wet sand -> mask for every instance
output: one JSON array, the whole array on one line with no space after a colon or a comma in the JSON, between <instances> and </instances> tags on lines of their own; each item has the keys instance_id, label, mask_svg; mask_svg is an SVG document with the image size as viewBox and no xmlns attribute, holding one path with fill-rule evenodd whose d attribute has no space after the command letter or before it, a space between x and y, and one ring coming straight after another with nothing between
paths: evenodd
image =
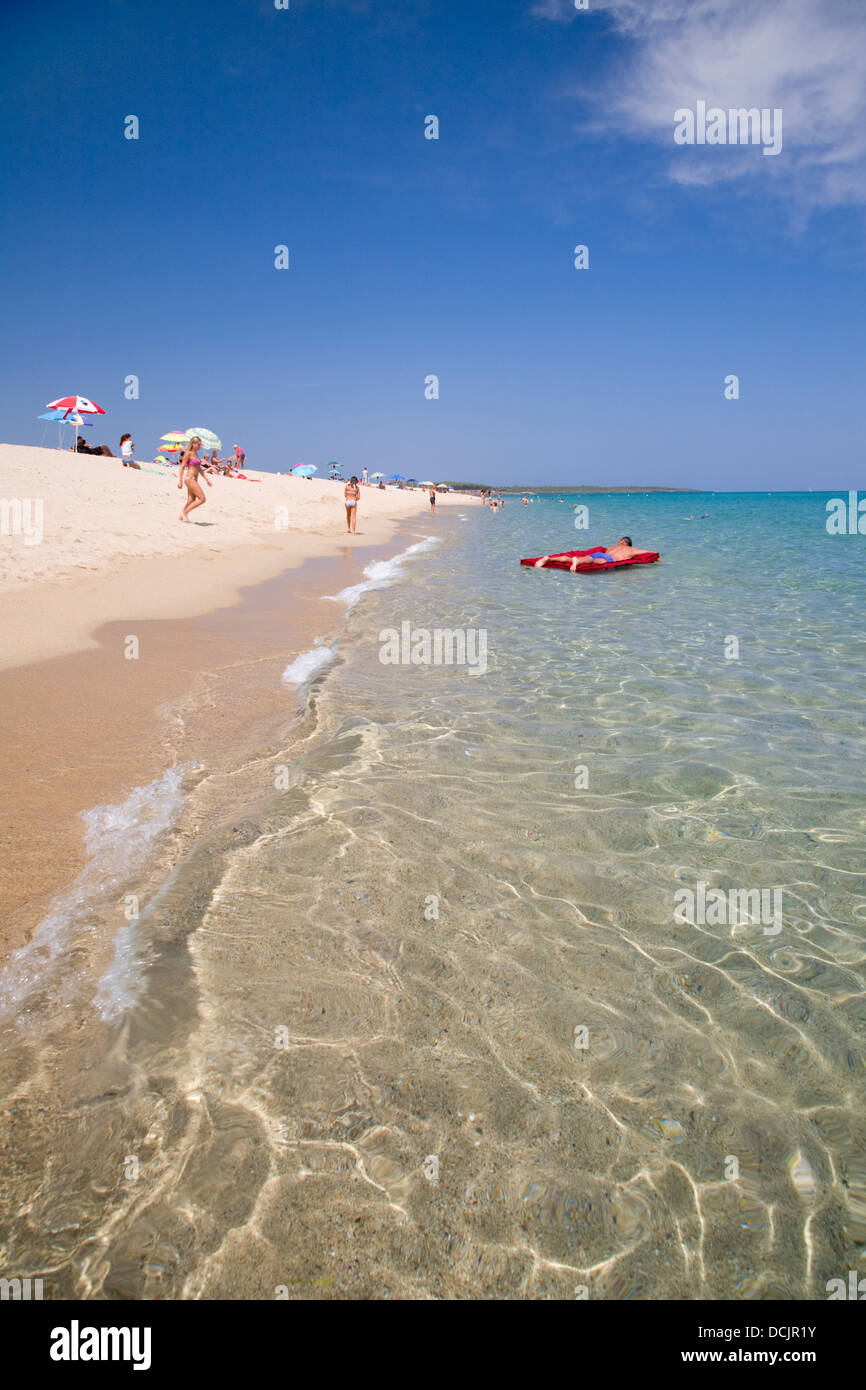
<instances>
[{"instance_id":1,"label":"wet sand","mask_svg":"<svg viewBox=\"0 0 866 1390\"><path fill-rule=\"evenodd\" d=\"M284 711L287 724L295 718L296 692L280 683L283 670L296 655L312 647L315 638L338 628L344 613L322 597L357 581L370 558L386 558L404 548L417 523L409 521L387 545L344 545L337 556L308 558L303 565L242 591L240 601L207 613L176 619L114 621L97 628L90 649L0 672L0 693L7 731L4 773L6 813L0 837L0 889L5 907L0 932L0 957L25 942L48 910L52 897L81 871L86 858L80 813L98 805L119 803L135 787L147 784L175 763L212 762L227 745L242 753L245 742L255 749L258 733ZM127 637L138 638L139 658L126 659Z\"/></svg>"}]
</instances>

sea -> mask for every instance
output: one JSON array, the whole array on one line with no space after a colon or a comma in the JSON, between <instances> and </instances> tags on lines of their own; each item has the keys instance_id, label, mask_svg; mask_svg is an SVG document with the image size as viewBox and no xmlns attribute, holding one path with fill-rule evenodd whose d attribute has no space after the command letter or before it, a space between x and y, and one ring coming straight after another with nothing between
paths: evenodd
<instances>
[{"instance_id":1,"label":"sea","mask_svg":"<svg viewBox=\"0 0 866 1390\"><path fill-rule=\"evenodd\" d=\"M866 1249L866 586L863 535L828 530L828 503L848 492L569 495L507 499L499 515L471 504L410 522L394 557L371 561L359 583L329 596L333 624L277 674L285 709L254 750L227 745L210 766L179 761L116 805L95 807L82 818L89 863L0 975L0 1102L7 1158L0 1181L1 1272L43 1278L58 1298L812 1300L862 1266ZM660 562L588 575L520 566L520 558L614 542L625 533Z\"/></svg>"}]
</instances>

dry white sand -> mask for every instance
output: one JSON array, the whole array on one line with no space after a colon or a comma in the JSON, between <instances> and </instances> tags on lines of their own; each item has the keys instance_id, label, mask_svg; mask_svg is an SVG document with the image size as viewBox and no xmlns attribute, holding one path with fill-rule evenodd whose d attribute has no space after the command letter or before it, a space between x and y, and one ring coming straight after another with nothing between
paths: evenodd
<instances>
[{"instance_id":1,"label":"dry white sand","mask_svg":"<svg viewBox=\"0 0 866 1390\"><path fill-rule=\"evenodd\" d=\"M386 543L400 519L415 515L433 527L427 493L362 487L356 536L347 535L342 483L249 472L250 481L216 476L204 488L207 501L184 525L177 518L187 492L177 488L177 469L125 469L119 459L24 446L0 445L0 666L16 665L87 647L97 626L116 619L190 616L236 601L241 587L262 581L312 556L333 554L343 547ZM437 506L474 505L472 497L441 495Z\"/></svg>"}]
</instances>

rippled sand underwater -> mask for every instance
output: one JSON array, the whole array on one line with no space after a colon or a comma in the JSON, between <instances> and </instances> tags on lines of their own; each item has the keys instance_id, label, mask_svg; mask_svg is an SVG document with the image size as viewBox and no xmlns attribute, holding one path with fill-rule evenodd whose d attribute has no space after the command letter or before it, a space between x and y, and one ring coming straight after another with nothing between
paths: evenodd
<instances>
[{"instance_id":1,"label":"rippled sand underwater","mask_svg":"<svg viewBox=\"0 0 866 1390\"><path fill-rule=\"evenodd\" d=\"M5 1024L3 1261L5 1268L44 1278L57 1296L232 1298L827 1298L826 1281L866 1269L866 1144L864 1140L864 664L861 538L826 536L822 496L798 498L598 498L586 544L628 534L665 555L660 566L589 577L519 569L516 558L583 544L566 501L455 522L433 557L417 554L395 586L366 594L336 626L336 657L316 678L298 726L241 763L187 772L185 823L218 823L199 837L166 837L139 885L148 904L113 963L73 936L57 961L72 992L33 999ZM486 629L489 669L381 664L381 631L414 627ZM782 890L782 929L675 921L676 893L697 886ZM739 638L739 660L724 657L729 637Z\"/></svg>"}]
</instances>

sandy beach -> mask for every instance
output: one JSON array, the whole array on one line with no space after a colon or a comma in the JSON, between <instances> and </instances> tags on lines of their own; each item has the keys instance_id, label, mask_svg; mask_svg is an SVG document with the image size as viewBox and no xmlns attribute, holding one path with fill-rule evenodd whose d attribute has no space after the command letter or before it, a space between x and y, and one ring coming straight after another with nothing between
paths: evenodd
<instances>
[{"instance_id":1,"label":"sandy beach","mask_svg":"<svg viewBox=\"0 0 866 1390\"><path fill-rule=\"evenodd\" d=\"M399 521L416 516L427 520L430 508L426 492L363 486L356 535L347 535L342 483L248 471L248 480L215 476L206 501L186 525L177 520L183 494L177 488L176 472L143 462L139 469L125 469L119 459L5 444L0 445L0 497L3 501L0 594L6 599L0 613L0 668L46 659L92 646L94 630L101 624L123 619L177 618L209 611L238 601L240 591L316 556L335 555L346 548L386 544ZM441 494L436 507L479 505L473 497Z\"/></svg>"},{"instance_id":2,"label":"sandy beach","mask_svg":"<svg viewBox=\"0 0 866 1390\"><path fill-rule=\"evenodd\" d=\"M5 761L5 787L17 815L3 827L0 883L5 907L0 948L4 953L28 938L49 909L53 896L81 870L86 856L81 812L117 801L176 761L209 759L290 703L279 679L284 666L339 621L339 613L320 597L358 581L363 565L413 543L415 521L431 529L427 493L363 487L356 535L346 534L342 484L251 473L252 482L215 477L199 522L179 523L179 494L174 474L124 468L118 459L2 444L0 451L0 499L22 503L4 508L0 619L0 687L9 726L16 730ZM439 496L444 509L477 505L473 497ZM140 642L140 659L124 659L129 636Z\"/></svg>"}]
</instances>

